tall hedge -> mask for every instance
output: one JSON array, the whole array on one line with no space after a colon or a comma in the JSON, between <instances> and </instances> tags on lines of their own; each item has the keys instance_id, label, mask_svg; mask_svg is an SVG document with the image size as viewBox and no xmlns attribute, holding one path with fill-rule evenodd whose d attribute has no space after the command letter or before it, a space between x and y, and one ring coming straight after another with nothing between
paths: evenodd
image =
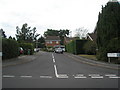
<instances>
[{"instance_id":1,"label":"tall hedge","mask_svg":"<svg viewBox=\"0 0 120 90\"><path fill-rule=\"evenodd\" d=\"M17 41L10 39L2 38L2 54L3 54L2 58L3 60L6 59L14 58L18 56L19 52L18 53L18 48L19 46Z\"/></svg>"},{"instance_id":2,"label":"tall hedge","mask_svg":"<svg viewBox=\"0 0 120 90\"><path fill-rule=\"evenodd\" d=\"M85 52L83 48L84 44L88 41L86 40L74 40L72 41L66 45L66 48L67 52L75 54L84 54Z\"/></svg>"},{"instance_id":3,"label":"tall hedge","mask_svg":"<svg viewBox=\"0 0 120 90\"><path fill-rule=\"evenodd\" d=\"M28 54L32 55L34 52L34 47L32 43L20 43L19 46L23 48L25 56L26 55L28 55Z\"/></svg>"},{"instance_id":4,"label":"tall hedge","mask_svg":"<svg viewBox=\"0 0 120 90\"><path fill-rule=\"evenodd\" d=\"M88 40L85 44L83 48L84 48L86 54L94 55L93 54L95 55L96 53L96 47L97 47L95 42L93 41Z\"/></svg>"},{"instance_id":5,"label":"tall hedge","mask_svg":"<svg viewBox=\"0 0 120 90\"><path fill-rule=\"evenodd\" d=\"M107 54L108 52L113 53L113 52L116 53L120 52L118 44L119 40L118 38L120 38L120 3L118 2L108 2L106 6L104 7L102 7L102 11L103 12L99 13L99 16L96 29L97 35L97 41L98 51L97 56L99 60L102 60L107 61Z\"/></svg>"}]
</instances>

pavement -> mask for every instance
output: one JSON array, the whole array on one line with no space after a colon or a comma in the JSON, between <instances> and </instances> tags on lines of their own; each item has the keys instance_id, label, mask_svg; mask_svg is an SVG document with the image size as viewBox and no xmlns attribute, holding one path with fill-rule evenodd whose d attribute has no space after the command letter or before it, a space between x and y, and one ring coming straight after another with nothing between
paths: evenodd
<instances>
[{"instance_id":1,"label":"pavement","mask_svg":"<svg viewBox=\"0 0 120 90\"><path fill-rule=\"evenodd\" d=\"M12 66L16 65L30 62L36 59L34 58L37 58L37 53L33 54L35 55L23 55L19 56L16 58L9 59L2 61L2 67L4 68L5 67Z\"/></svg>"}]
</instances>

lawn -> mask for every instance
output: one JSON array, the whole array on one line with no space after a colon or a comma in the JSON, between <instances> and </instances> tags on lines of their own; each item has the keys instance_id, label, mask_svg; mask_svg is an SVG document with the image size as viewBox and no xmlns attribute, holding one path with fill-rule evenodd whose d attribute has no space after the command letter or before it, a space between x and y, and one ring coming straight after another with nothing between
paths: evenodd
<instances>
[{"instance_id":1,"label":"lawn","mask_svg":"<svg viewBox=\"0 0 120 90\"><path fill-rule=\"evenodd\" d=\"M84 58L90 59L97 60L96 55L86 55L80 54L81 57L86 57Z\"/></svg>"}]
</instances>

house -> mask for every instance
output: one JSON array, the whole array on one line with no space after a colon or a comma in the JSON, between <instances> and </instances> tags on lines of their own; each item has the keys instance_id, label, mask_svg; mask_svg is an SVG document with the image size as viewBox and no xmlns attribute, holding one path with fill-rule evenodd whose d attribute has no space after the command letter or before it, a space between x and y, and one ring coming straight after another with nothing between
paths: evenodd
<instances>
[{"instance_id":1,"label":"house","mask_svg":"<svg viewBox=\"0 0 120 90\"><path fill-rule=\"evenodd\" d=\"M60 41L61 41L59 36L47 36L45 39L45 46L48 47L53 47L57 45L60 45Z\"/></svg>"},{"instance_id":2,"label":"house","mask_svg":"<svg viewBox=\"0 0 120 90\"><path fill-rule=\"evenodd\" d=\"M97 36L96 33L88 33L87 35L87 39L92 41L96 42L96 41Z\"/></svg>"}]
</instances>

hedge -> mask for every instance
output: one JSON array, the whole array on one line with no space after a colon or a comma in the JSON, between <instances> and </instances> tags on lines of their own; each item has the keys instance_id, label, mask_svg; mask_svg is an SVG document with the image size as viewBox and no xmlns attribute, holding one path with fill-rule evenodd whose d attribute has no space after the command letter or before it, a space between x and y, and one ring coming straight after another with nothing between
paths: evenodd
<instances>
[{"instance_id":1,"label":"hedge","mask_svg":"<svg viewBox=\"0 0 120 90\"><path fill-rule=\"evenodd\" d=\"M66 45L66 48L67 52L74 54L84 54L85 52L85 50L83 48L84 44L88 41L86 40L74 40L72 41Z\"/></svg>"},{"instance_id":2,"label":"hedge","mask_svg":"<svg viewBox=\"0 0 120 90\"><path fill-rule=\"evenodd\" d=\"M84 48L86 54L93 55L97 54L96 53L96 50L97 46L95 42L93 41L88 40L85 44L83 48Z\"/></svg>"},{"instance_id":3,"label":"hedge","mask_svg":"<svg viewBox=\"0 0 120 90\"><path fill-rule=\"evenodd\" d=\"M3 53L2 59L5 60L3 59L8 59L17 57L19 53L18 50L19 45L18 45L17 41L10 39L2 38L2 55Z\"/></svg>"},{"instance_id":4,"label":"hedge","mask_svg":"<svg viewBox=\"0 0 120 90\"><path fill-rule=\"evenodd\" d=\"M108 61L107 53L120 53L120 46L119 48L120 44L120 38L114 38L112 39L111 39L107 45L108 46L106 46L99 48L97 55L97 59L100 60L104 61ZM116 60L114 59L118 60L118 58L111 58L111 60Z\"/></svg>"},{"instance_id":5,"label":"hedge","mask_svg":"<svg viewBox=\"0 0 120 90\"><path fill-rule=\"evenodd\" d=\"M19 46L23 48L25 56L26 55L28 55L28 54L32 55L34 52L34 47L32 43L20 43Z\"/></svg>"}]
</instances>

